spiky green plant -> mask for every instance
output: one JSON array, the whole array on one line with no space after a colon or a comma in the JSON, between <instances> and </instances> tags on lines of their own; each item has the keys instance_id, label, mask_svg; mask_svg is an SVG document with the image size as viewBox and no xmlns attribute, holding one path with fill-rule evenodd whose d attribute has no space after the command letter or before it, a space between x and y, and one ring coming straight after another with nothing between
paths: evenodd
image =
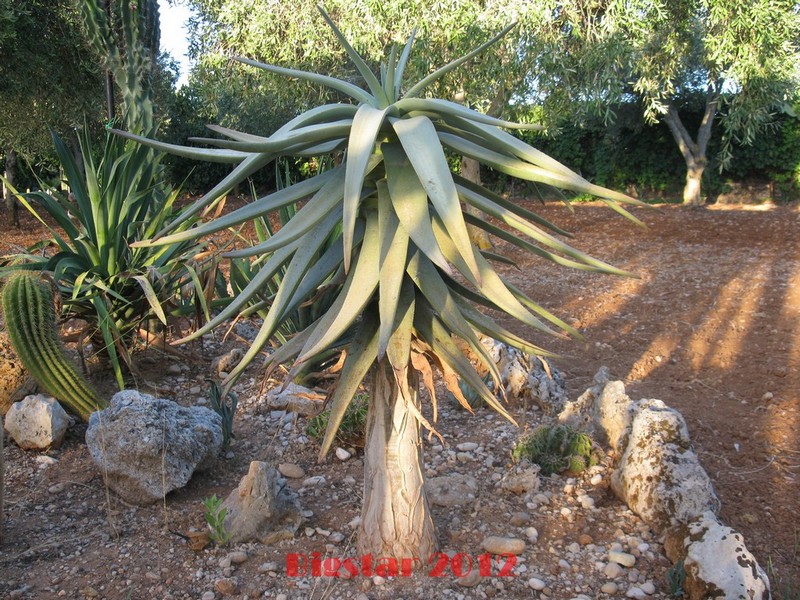
<instances>
[{"instance_id":1,"label":"spiky green plant","mask_svg":"<svg viewBox=\"0 0 800 600\"><path fill-rule=\"evenodd\" d=\"M104 408L106 404L80 374L66 356L57 334L53 295L50 283L43 280L39 274L18 272L9 277L2 289L2 307L9 337L20 359L33 378L43 389L63 403L86 422L93 411Z\"/></svg>"},{"instance_id":2,"label":"spiky green plant","mask_svg":"<svg viewBox=\"0 0 800 600\"><path fill-rule=\"evenodd\" d=\"M142 328L166 327L170 314L190 311L197 302L209 313L200 281L203 267L191 261L200 250L199 240L193 239L156 248L133 248L131 242L150 238L177 214L174 204L180 191L164 187L160 165L162 154L110 134L98 157L94 154L88 134L80 137L84 163L82 169L61 139L53 133L54 146L70 190L69 195L41 181L42 191L16 195L21 204L49 230L52 237L28 250L7 258L12 265L0 270L3 274L16 269L48 271L60 290L64 316L85 320L96 351L106 354L119 388L125 388L122 365L132 368L131 351L136 335ZM44 210L59 227L54 227L40 215ZM193 288L193 292L187 299L182 292L184 286ZM44 246L55 248L56 252L42 253ZM181 227L186 230L192 223L191 218Z\"/></svg>"},{"instance_id":3,"label":"spiky green plant","mask_svg":"<svg viewBox=\"0 0 800 600\"><path fill-rule=\"evenodd\" d=\"M591 438L587 434L577 431L566 425L558 424L551 426L541 426L515 444L512 453L512 457L515 462L526 459L541 466L542 473L547 476L565 471L579 473L598 463Z\"/></svg>"},{"instance_id":4,"label":"spiky green plant","mask_svg":"<svg viewBox=\"0 0 800 600\"><path fill-rule=\"evenodd\" d=\"M473 51L410 86L402 79L415 36L401 49L393 46L377 77L320 6L321 13L365 81L367 89L328 76L271 65L244 58L236 59L256 68L330 87L351 99L351 103L329 104L304 112L267 137L211 126L229 140L200 140L219 147L206 149L168 144L120 132L147 145L190 158L238 164L230 173L151 243L173 243L219 231L309 198L287 225L263 243L231 254L235 256L270 255L239 297L191 337L200 336L238 314L284 265L288 265L253 345L225 383L230 387L297 306L312 300L326 281L343 282L331 309L267 358L268 368L294 359L288 377L352 332L352 337L331 402L331 413L319 458L328 452L345 413L363 379L371 373L365 461L364 505L358 539L359 553L400 559L416 557L426 561L436 546L435 530L425 495L419 427L434 428L420 411L418 395L419 377L431 391L433 419L438 413L431 372L438 367L450 392L467 407L457 382L463 378L489 406L514 421L451 338L460 337L492 373L496 389L500 388L499 372L475 332L482 332L532 355L545 351L500 325L474 305L500 311L539 331L554 333L554 328L578 335L570 326L535 303L491 266L496 255L479 251L471 243L466 224L473 224L521 249L568 267L622 275L622 271L573 249L553 235L566 232L528 210L450 172L446 151L471 157L505 174L601 197L614 209L631 217L617 202L636 202L624 195L597 186L505 131L526 126L495 119L449 101L421 97L430 84L498 41L511 26ZM232 187L282 155L314 156L345 149L343 161L335 168L261 198L251 204L186 232L173 232L193 216L219 201ZM462 212L461 201L506 224L506 229ZM342 231L336 243L320 254L321 244L340 226Z\"/></svg>"},{"instance_id":5,"label":"spiky green plant","mask_svg":"<svg viewBox=\"0 0 800 600\"><path fill-rule=\"evenodd\" d=\"M222 420L222 427L223 439L222 450L229 448L231 441L236 437L233 433L233 422L238 403L238 396L232 391L228 390L224 396L222 389L217 381L206 379L209 384L209 399L212 409L219 414Z\"/></svg>"},{"instance_id":6,"label":"spiky green plant","mask_svg":"<svg viewBox=\"0 0 800 600\"><path fill-rule=\"evenodd\" d=\"M345 413L335 438L340 444L360 447L364 447L368 406L368 396L364 394L358 394L349 405ZM316 440L320 441L324 439L327 430L330 417L330 411L326 410L310 419L306 427L306 433Z\"/></svg>"}]
</instances>

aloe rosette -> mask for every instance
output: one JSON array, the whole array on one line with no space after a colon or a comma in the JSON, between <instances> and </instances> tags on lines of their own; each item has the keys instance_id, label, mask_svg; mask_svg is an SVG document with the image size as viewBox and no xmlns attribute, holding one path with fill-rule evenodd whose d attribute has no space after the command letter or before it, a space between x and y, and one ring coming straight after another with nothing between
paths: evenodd
<instances>
[{"instance_id":1,"label":"aloe rosette","mask_svg":"<svg viewBox=\"0 0 800 600\"><path fill-rule=\"evenodd\" d=\"M256 340L225 383L229 389L293 310L329 286L338 286L338 294L327 312L266 358L268 368L293 360L289 377L347 335L351 336L337 385L330 399L331 412L319 459L327 453L348 406L368 372L374 375L367 429L365 500L359 549L383 556L423 556L435 546L422 481L417 433L420 424L432 430L435 424L422 415L417 397L419 377L431 392L433 421L437 414L432 374L438 368L450 392L469 410L458 383L462 379L492 408L514 421L452 338L458 337L480 358L500 388L497 368L478 339L483 333L533 355L547 352L501 325L478 307L499 311L540 332L578 334L571 326L541 307L496 271L492 263L509 259L475 248L466 229L471 224L519 248L565 266L597 272L623 274L620 270L572 248L558 237L567 233L532 212L450 171L446 151L473 158L501 173L601 198L617 211L636 221L621 205L638 202L625 195L594 185L563 165L513 136L508 130L535 127L502 121L446 100L422 97L429 85L502 38L511 25L467 55L444 66L413 85L405 86L403 75L413 44L413 34L402 49L393 46L377 77L324 12L320 10L364 80L367 90L337 78L236 58L259 69L329 87L349 98L347 103L328 104L305 111L266 138L217 126L209 127L228 139L193 139L217 147L202 148L173 145L120 132L147 145L189 158L237 164L234 170L149 244L175 243L220 231L307 198L304 206L273 236L255 246L229 253L233 257L258 257L264 264L234 301L186 340L200 336L236 316L281 268L282 282L271 302ZM344 150L340 165L187 231L172 231L222 198L229 189L282 155L312 156ZM480 210L494 220L476 218L462 211L462 202ZM322 250L322 245L338 227L342 230L335 243ZM391 539L406 539L397 546Z\"/></svg>"}]
</instances>

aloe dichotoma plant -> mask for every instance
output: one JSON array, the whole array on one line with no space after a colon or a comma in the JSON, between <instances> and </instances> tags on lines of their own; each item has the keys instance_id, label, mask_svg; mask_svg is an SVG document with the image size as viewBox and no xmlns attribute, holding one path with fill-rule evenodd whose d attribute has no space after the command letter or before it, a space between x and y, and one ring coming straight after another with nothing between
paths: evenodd
<instances>
[{"instance_id":1,"label":"aloe dichotoma plant","mask_svg":"<svg viewBox=\"0 0 800 600\"><path fill-rule=\"evenodd\" d=\"M366 375L371 376L365 455L364 502L357 546L362 555L427 560L436 545L435 529L425 494L419 425L433 431L438 413L431 372L437 367L451 393L468 408L457 381L464 379L489 406L513 420L453 341L460 337L491 372L499 389L498 371L477 338L479 331L529 353L541 354L545 351L500 325L475 305L502 312L541 332L578 332L536 304L492 267L495 254L481 252L469 241L468 222L522 249L565 266L605 273L623 272L575 250L553 235L565 232L531 212L450 172L445 150L472 157L502 173L600 197L614 209L634 218L617 203L635 203L627 196L591 184L572 171L505 131L522 126L492 118L449 101L421 97L428 85L500 39L508 28L464 57L441 68L413 85L406 85L402 77L413 43L413 35L401 50L393 47L376 77L321 7L321 13L362 75L368 90L335 78L238 58L253 67L331 87L349 97L353 103L327 104L301 114L267 137L211 126L230 140L202 140L218 147L206 149L172 145L119 132L151 146L191 158L237 163L237 167L150 244L173 243L218 231L309 197L307 202L285 226L265 242L231 254L266 257L263 266L238 298L192 337L200 336L233 316L286 264L286 268L255 342L225 383L230 387L290 313L333 281L342 287L327 312L267 358L268 368L293 360L290 376L351 331L352 337L330 405L331 412L319 459L328 453L345 411ZM339 166L264 197L251 204L185 232L170 232L221 198L233 186L281 155L315 156L337 150L346 152ZM432 394L431 420L422 415L418 395L419 378ZM505 228L463 213L461 201L506 224ZM320 255L318 248L338 226L342 230L339 240Z\"/></svg>"}]
</instances>

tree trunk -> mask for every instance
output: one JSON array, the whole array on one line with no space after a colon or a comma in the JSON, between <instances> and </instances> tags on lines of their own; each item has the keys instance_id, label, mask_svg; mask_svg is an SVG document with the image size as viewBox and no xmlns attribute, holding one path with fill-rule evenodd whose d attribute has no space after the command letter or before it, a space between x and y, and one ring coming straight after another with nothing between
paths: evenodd
<instances>
[{"instance_id":1,"label":"tree trunk","mask_svg":"<svg viewBox=\"0 0 800 600\"><path fill-rule=\"evenodd\" d=\"M4 185L4 190L5 206L7 213L8 223L15 227L19 227L18 203L15 196L8 187ZM5 174L5 178L10 186L15 186L17 167L17 156L15 150L11 147L6 148Z\"/></svg>"},{"instance_id":2,"label":"tree trunk","mask_svg":"<svg viewBox=\"0 0 800 600\"><path fill-rule=\"evenodd\" d=\"M687 172L683 195L683 205L699 206L703 204L703 200L701 192L702 177L706 166L704 162L700 164L687 165Z\"/></svg>"},{"instance_id":3,"label":"tree trunk","mask_svg":"<svg viewBox=\"0 0 800 600\"><path fill-rule=\"evenodd\" d=\"M669 103L664 119L673 136L686 163L687 173L683 196L683 204L698 206L703 204L703 198L701 194L702 177L708 162L707 155L707 149L711 136L713 123L717 110L722 85L721 81L711 86L708 92L704 115L697 133L697 141L694 141L682 122L676 108L673 104Z\"/></svg>"},{"instance_id":4,"label":"tree trunk","mask_svg":"<svg viewBox=\"0 0 800 600\"><path fill-rule=\"evenodd\" d=\"M418 374L412 369L406 370L408 399L404 398L403 393L388 362L385 358L372 369L372 395L367 420L365 455L365 476L362 520L358 534L357 546L363 565L366 557L374 564L383 564L384 572L380 575L406 573L415 566L425 566L437 547L436 533L425 491L419 424L405 403L412 402L418 407Z\"/></svg>"}]
</instances>

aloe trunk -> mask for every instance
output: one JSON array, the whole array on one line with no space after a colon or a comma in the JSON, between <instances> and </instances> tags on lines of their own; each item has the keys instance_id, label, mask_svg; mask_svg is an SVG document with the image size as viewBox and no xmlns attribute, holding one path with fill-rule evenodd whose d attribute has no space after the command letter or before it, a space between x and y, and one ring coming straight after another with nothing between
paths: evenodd
<instances>
[{"instance_id":1,"label":"aloe trunk","mask_svg":"<svg viewBox=\"0 0 800 600\"><path fill-rule=\"evenodd\" d=\"M45 391L59 400L86 422L95 410L104 408L105 404L68 359L57 336L53 297L50 284L34 273L21 272L10 276L2 291L2 307L10 340L23 364L35 380Z\"/></svg>"},{"instance_id":2,"label":"aloe trunk","mask_svg":"<svg viewBox=\"0 0 800 600\"><path fill-rule=\"evenodd\" d=\"M364 497L358 541L359 555L389 559L394 558L400 568L403 560L425 565L437 547L436 532L425 491L421 442L418 421L408 408L406 402L411 402L418 408L418 376L413 369L407 370L410 399L403 399L388 361L381 361L373 368L372 393L368 411L366 432Z\"/></svg>"}]
</instances>

